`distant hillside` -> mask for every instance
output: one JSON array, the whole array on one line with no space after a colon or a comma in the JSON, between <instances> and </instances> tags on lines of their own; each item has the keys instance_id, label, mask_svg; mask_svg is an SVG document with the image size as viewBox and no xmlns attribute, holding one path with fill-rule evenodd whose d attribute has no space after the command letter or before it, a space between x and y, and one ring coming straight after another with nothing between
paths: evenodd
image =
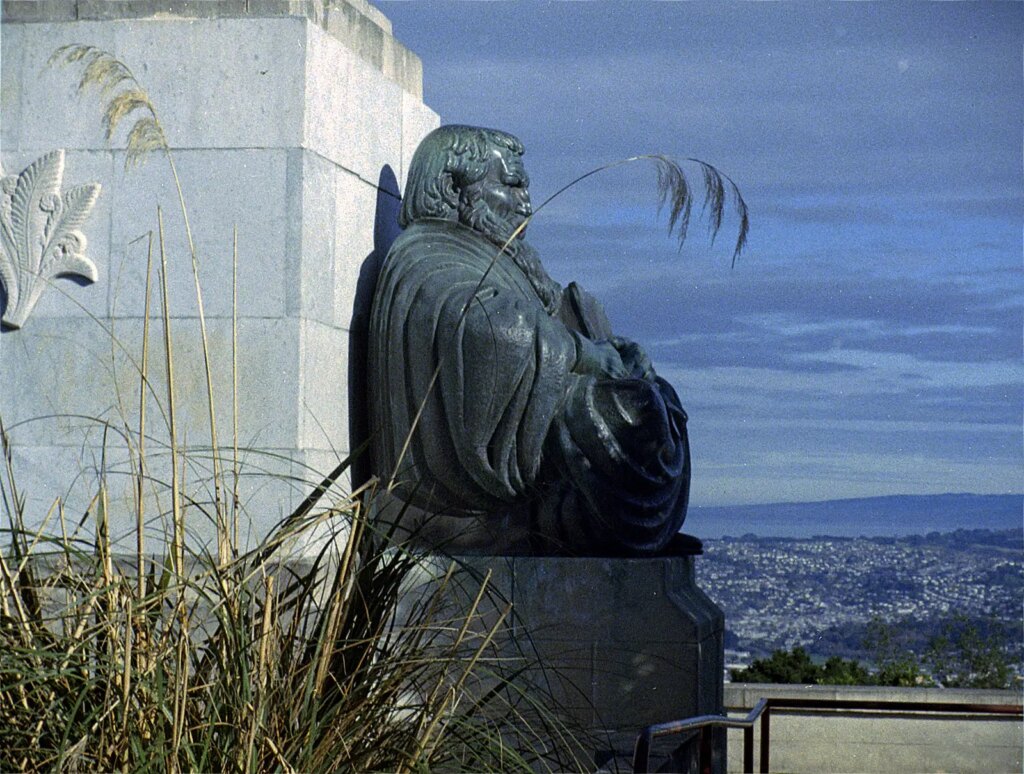
<instances>
[{"instance_id":1,"label":"distant hillside","mask_svg":"<svg viewBox=\"0 0 1024 774\"><path fill-rule=\"evenodd\" d=\"M1024 495L941 494L937 495L890 496L813 502L690 508L683 531L705 539L751 534L769 537L810 537L816 535L844 537L871 536L900 536L967 529L1021 529L1024 516Z\"/></svg>"}]
</instances>

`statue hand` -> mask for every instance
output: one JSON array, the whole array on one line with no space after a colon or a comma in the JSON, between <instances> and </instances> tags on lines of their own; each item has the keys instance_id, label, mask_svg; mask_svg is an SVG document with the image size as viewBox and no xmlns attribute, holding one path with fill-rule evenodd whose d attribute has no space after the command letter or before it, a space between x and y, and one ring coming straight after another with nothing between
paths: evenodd
<instances>
[{"instance_id":1,"label":"statue hand","mask_svg":"<svg viewBox=\"0 0 1024 774\"><path fill-rule=\"evenodd\" d=\"M616 348L625 367L631 376L651 381L656 375L653 365L646 353L640 345L628 339L614 336L609 342Z\"/></svg>"}]
</instances>

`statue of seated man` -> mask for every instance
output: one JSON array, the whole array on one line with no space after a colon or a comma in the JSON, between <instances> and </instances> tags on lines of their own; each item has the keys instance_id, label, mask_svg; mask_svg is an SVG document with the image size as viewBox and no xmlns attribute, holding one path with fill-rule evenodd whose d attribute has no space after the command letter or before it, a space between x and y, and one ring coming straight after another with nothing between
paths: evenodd
<instances>
[{"instance_id":1,"label":"statue of seated man","mask_svg":"<svg viewBox=\"0 0 1024 774\"><path fill-rule=\"evenodd\" d=\"M450 540L454 551L575 555L640 556L664 551L675 538L686 516L690 469L685 413L673 388L656 374L645 352L634 342L614 336L599 303L574 283L564 289L548 276L534 249L519 234L502 248L532 212L520 140L500 131L451 124L433 131L420 144L411 163L399 223L404 229L387 254L375 292L369 330L369 402L374 473L407 505L444 525L431 533L435 542Z\"/></svg>"}]
</instances>

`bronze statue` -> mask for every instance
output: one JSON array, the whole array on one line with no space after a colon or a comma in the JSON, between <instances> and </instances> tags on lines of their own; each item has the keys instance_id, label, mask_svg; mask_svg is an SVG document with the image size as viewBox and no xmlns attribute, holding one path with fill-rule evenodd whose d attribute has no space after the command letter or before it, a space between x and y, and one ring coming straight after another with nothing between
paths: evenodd
<instances>
[{"instance_id":1,"label":"bronze statue","mask_svg":"<svg viewBox=\"0 0 1024 774\"><path fill-rule=\"evenodd\" d=\"M614 336L599 303L574 283L564 289L548 276L534 249L520 235L502 247L531 214L528 179L522 163L523 147L517 138L495 130L453 125L440 127L425 138L412 158L400 220L404 229L387 254L375 293L369 331L369 398L374 472L419 512L439 515L456 544L461 532L484 535L476 551L635 556L663 551L675 538L686 516L690 474L686 415L673 388L657 374L639 345Z\"/></svg>"}]
</instances>

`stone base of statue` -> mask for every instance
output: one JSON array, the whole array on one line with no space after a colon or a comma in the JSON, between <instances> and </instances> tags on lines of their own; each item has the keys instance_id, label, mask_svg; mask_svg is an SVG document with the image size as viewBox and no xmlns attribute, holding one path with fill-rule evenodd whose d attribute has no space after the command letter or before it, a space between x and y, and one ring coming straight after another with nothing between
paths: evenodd
<instances>
[{"instance_id":1,"label":"stone base of statue","mask_svg":"<svg viewBox=\"0 0 1024 774\"><path fill-rule=\"evenodd\" d=\"M480 578L490 571L490 589L512 603L513 624L502 630L498 649L525 664L525 679L517 683L538 686L543 699L586 737L590 750L577 750L601 770L627 769L637 733L649 725L701 715L723 713L724 614L695 583L694 562L700 558L692 554L651 558L578 558L523 556L465 556L458 560ZM714 737L712 756L715 771L725 771L725 737L720 731ZM696 771L697 744L695 739L671 770ZM666 740L666 749L676 748L686 739L677 736ZM657 757L652 757L652 771L658 767Z\"/></svg>"}]
</instances>

